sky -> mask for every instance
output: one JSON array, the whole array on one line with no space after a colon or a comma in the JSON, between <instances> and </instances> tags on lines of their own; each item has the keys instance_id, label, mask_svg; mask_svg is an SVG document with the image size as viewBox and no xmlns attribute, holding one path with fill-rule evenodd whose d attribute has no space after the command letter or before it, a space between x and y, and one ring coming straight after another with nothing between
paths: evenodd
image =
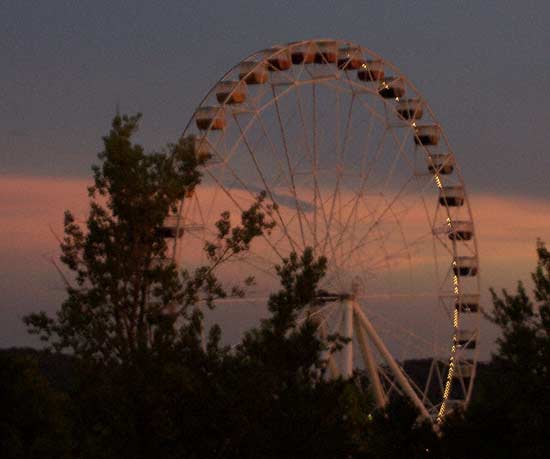
<instances>
[{"instance_id":1,"label":"sky","mask_svg":"<svg viewBox=\"0 0 550 459\"><path fill-rule=\"evenodd\" d=\"M550 4L542 1L472 1L452 2L430 1L385 2L273 1L184 1L142 2L116 1L73 2L65 1L37 2L0 0L0 54L3 62L0 85L0 347L35 344L20 322L23 314L40 309L54 311L64 296L63 286L50 259L56 256L63 211L67 207L84 216L90 171L117 106L125 113L142 112L144 116L138 140L151 150L177 139L206 92L228 69L249 54L274 44L319 37L343 38L364 45L397 65L423 94L441 122L458 158L470 194L479 240L483 288L514 288L516 279L528 280L535 263L535 238L550 239L550 135L550 105L548 83L550 30L546 25ZM491 350L495 332L488 329L484 352Z\"/></svg>"}]
</instances>

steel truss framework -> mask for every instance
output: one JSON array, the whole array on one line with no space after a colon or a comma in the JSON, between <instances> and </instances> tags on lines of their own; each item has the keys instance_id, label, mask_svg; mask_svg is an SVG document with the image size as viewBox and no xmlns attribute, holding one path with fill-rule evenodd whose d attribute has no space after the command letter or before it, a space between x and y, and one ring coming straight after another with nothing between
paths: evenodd
<instances>
[{"instance_id":1,"label":"steel truss framework","mask_svg":"<svg viewBox=\"0 0 550 459\"><path fill-rule=\"evenodd\" d=\"M363 368L378 406L383 406L395 391L408 396L424 416L438 422L451 409L470 401L475 375L479 337L479 262L472 212L454 152L426 100L398 67L366 48L348 41L321 39L279 45L252 54L229 70L208 92L184 131L195 136L195 153L209 157L203 172L203 182L182 201L178 214L173 216L184 237L173 239L173 255L180 264L198 264L205 241L215 238L215 223L221 211L230 210L235 219L264 190L267 202L275 205L276 228L256 241L248 254L233 259L219 275L230 281L244 273L257 275L256 292L241 301L256 307L274 287L275 266L292 251L300 252L308 246L328 258L328 272L321 286L320 304L311 307L306 316L315 319L322 337L338 332L351 339L341 351L326 356L328 372L334 377L351 377L355 369ZM404 359L429 358L431 362L423 377L412 376L403 365Z\"/></svg>"}]
</instances>

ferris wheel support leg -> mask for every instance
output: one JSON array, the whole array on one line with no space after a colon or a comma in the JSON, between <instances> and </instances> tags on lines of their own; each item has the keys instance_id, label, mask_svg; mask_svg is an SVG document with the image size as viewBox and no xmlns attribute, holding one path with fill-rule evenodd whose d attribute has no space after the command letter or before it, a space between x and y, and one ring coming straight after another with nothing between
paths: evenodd
<instances>
[{"instance_id":1,"label":"ferris wheel support leg","mask_svg":"<svg viewBox=\"0 0 550 459\"><path fill-rule=\"evenodd\" d=\"M354 307L352 301L346 300L343 304L344 308L343 309L344 318L343 316L344 336L351 341L344 345L343 352L343 356L344 360L343 365L343 377L348 378L352 377L353 373L353 344L351 340L353 339L353 311Z\"/></svg>"},{"instance_id":2,"label":"ferris wheel support leg","mask_svg":"<svg viewBox=\"0 0 550 459\"><path fill-rule=\"evenodd\" d=\"M388 365L402 389L418 409L423 417L430 419L430 416L426 408L403 373L403 372L379 336L371 323L357 304L355 302L354 309L357 317L372 341Z\"/></svg>"},{"instance_id":3,"label":"ferris wheel support leg","mask_svg":"<svg viewBox=\"0 0 550 459\"><path fill-rule=\"evenodd\" d=\"M365 365L369 374L372 387L373 394L378 408L383 408L387 402L378 372L378 368L373 356L371 349L368 343L364 332L358 320L354 321L355 330L358 340Z\"/></svg>"}]
</instances>

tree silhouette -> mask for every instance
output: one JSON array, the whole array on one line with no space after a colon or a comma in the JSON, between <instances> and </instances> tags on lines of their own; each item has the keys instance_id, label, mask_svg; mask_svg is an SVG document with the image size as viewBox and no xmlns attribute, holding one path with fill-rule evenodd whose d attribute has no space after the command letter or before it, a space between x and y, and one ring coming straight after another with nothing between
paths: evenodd
<instances>
[{"instance_id":1,"label":"tree silhouette","mask_svg":"<svg viewBox=\"0 0 550 459\"><path fill-rule=\"evenodd\" d=\"M215 297L227 295L215 275L215 268L236 253L247 250L253 238L272 228L274 224L270 217L271 206L263 203L266 194L260 194L257 200L242 216L242 226L231 227L228 213L224 213L218 223L219 233L215 243L206 246L212 265L199 267L195 271L179 273L167 252L166 236L178 236L183 228L174 229L163 226L168 214L177 215L177 205L201 182L199 169L209 158L195 154L193 138L182 138L159 153L146 154L141 146L131 141L139 126L140 116L115 116L109 134L103 138L104 150L98 155L102 165L93 167L94 183L89 189L90 209L84 229L69 210L65 214L61 261L73 274L67 281L67 297L54 319L43 312L29 315L25 319L31 333L37 334L56 350L68 350L76 356L105 363L116 361L127 362L152 349L173 345L178 340L197 344L202 325L202 311L196 306L201 298L210 306Z\"/></svg>"}]
</instances>

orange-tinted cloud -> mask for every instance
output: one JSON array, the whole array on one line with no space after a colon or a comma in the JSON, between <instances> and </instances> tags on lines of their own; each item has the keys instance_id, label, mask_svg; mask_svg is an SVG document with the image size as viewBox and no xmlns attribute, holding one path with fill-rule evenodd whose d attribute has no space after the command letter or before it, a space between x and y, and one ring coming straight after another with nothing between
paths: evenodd
<instances>
[{"instance_id":1,"label":"orange-tinted cloud","mask_svg":"<svg viewBox=\"0 0 550 459\"><path fill-rule=\"evenodd\" d=\"M91 183L89 179L61 179L57 178L4 176L0 180L0 252L4 255L2 259L22 257L36 267L43 265L39 260L43 255L56 253L58 244L52 232L61 235L64 209L72 209L78 218L85 219L88 200L86 187ZM493 285L508 285L511 280L519 278L526 278L526 270L531 270L535 262L535 242L537 237L550 240L550 203L543 200L525 197L499 196L488 194L477 194L470 197L474 215L484 278ZM217 200L221 205L227 201L224 196L218 195Z\"/></svg>"},{"instance_id":2,"label":"orange-tinted cloud","mask_svg":"<svg viewBox=\"0 0 550 459\"><path fill-rule=\"evenodd\" d=\"M72 209L78 219L84 220L88 206L87 187L91 182L87 179L69 179L5 176L0 179L0 259L1 272L0 289L4 295L5 305L2 309L3 322L21 328L3 345L12 345L17 337L25 335L18 317L26 312L39 309L55 310L63 297L62 284L53 266L48 262L47 257L58 255L58 243L52 232L61 235L64 209ZM497 196L489 194L475 194L469 197L472 204L479 244L484 297L489 286L513 288L517 279L529 280L528 273L533 270L536 262L535 243L537 237L550 241L550 202L527 197ZM219 194L215 201L222 206L228 201ZM411 221L421 222L421 214L409 216ZM252 325L257 314L251 312L247 320ZM490 342L495 338L494 330L486 335Z\"/></svg>"}]
</instances>

